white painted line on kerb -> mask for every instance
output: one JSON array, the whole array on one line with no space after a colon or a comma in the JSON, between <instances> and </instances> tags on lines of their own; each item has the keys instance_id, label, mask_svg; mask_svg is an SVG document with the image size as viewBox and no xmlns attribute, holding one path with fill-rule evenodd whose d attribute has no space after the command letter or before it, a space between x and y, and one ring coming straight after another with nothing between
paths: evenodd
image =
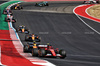
<instances>
[{"instance_id":1,"label":"white painted line on kerb","mask_svg":"<svg viewBox=\"0 0 100 66\"><path fill-rule=\"evenodd\" d=\"M87 26L95 32L100 35L100 32L97 31L97 30L94 29L94 28L87 24L84 20L81 19L78 14L76 14L74 11L77 7L80 7L81 5L80 5L74 8L73 10L73 13ZM82 5L82 6L84 6ZM83 17L83 16L82 16ZM86 18L86 17L85 18Z\"/></svg>"}]
</instances>

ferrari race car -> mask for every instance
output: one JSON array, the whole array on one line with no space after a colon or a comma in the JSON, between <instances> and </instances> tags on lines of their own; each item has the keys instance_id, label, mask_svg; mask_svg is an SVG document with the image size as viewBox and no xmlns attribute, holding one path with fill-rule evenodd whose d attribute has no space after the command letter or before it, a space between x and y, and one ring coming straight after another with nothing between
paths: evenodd
<instances>
[{"instance_id":1,"label":"ferrari race car","mask_svg":"<svg viewBox=\"0 0 100 66\"><path fill-rule=\"evenodd\" d=\"M5 19L6 22L16 22L16 21L13 17L12 15L7 15L7 17Z\"/></svg>"},{"instance_id":2,"label":"ferrari race car","mask_svg":"<svg viewBox=\"0 0 100 66\"><path fill-rule=\"evenodd\" d=\"M33 47L34 46L36 45L36 46L40 45L40 43L32 42L28 42L25 46L24 44L23 51L24 52L30 52L31 54Z\"/></svg>"},{"instance_id":3,"label":"ferrari race car","mask_svg":"<svg viewBox=\"0 0 100 66\"><path fill-rule=\"evenodd\" d=\"M45 6L49 6L48 2L47 1L45 2L44 0L43 2L37 3L36 2L35 6L40 6L41 7Z\"/></svg>"},{"instance_id":4,"label":"ferrari race car","mask_svg":"<svg viewBox=\"0 0 100 66\"><path fill-rule=\"evenodd\" d=\"M27 29L26 28L23 24L21 27L20 25L18 29L16 29L16 32L25 33L25 34L29 34L29 30Z\"/></svg>"},{"instance_id":5,"label":"ferrari race car","mask_svg":"<svg viewBox=\"0 0 100 66\"><path fill-rule=\"evenodd\" d=\"M84 1L83 4L95 4L99 2L96 0L92 1Z\"/></svg>"},{"instance_id":6,"label":"ferrari race car","mask_svg":"<svg viewBox=\"0 0 100 66\"><path fill-rule=\"evenodd\" d=\"M3 10L3 14L12 14L12 11L8 9L4 9L6 10Z\"/></svg>"},{"instance_id":7,"label":"ferrari race car","mask_svg":"<svg viewBox=\"0 0 100 66\"><path fill-rule=\"evenodd\" d=\"M18 4L13 6L12 5L11 10L20 10L24 8L20 5Z\"/></svg>"},{"instance_id":8,"label":"ferrari race car","mask_svg":"<svg viewBox=\"0 0 100 66\"><path fill-rule=\"evenodd\" d=\"M63 59L66 57L66 51L62 50L57 49L59 48L54 49L53 46L49 45L38 45L34 48L32 48L32 56L47 57L59 57Z\"/></svg>"},{"instance_id":9,"label":"ferrari race car","mask_svg":"<svg viewBox=\"0 0 100 66\"><path fill-rule=\"evenodd\" d=\"M41 39L38 35L34 34L30 34L25 36L25 41L27 41L34 42L32 41L40 42L41 40Z\"/></svg>"}]
</instances>

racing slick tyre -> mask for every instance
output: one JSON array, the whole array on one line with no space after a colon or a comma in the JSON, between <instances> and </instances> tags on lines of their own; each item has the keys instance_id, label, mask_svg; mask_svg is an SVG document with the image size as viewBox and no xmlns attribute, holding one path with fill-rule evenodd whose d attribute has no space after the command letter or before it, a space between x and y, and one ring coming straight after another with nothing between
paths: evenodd
<instances>
[{"instance_id":1,"label":"racing slick tyre","mask_svg":"<svg viewBox=\"0 0 100 66\"><path fill-rule=\"evenodd\" d=\"M84 5L86 1L84 1L83 3Z\"/></svg>"},{"instance_id":2,"label":"racing slick tyre","mask_svg":"<svg viewBox=\"0 0 100 66\"><path fill-rule=\"evenodd\" d=\"M32 56L36 56L37 58L38 54L38 48L33 48L32 51Z\"/></svg>"},{"instance_id":3,"label":"racing slick tyre","mask_svg":"<svg viewBox=\"0 0 100 66\"><path fill-rule=\"evenodd\" d=\"M29 31L25 31L25 34L29 34Z\"/></svg>"},{"instance_id":4,"label":"racing slick tyre","mask_svg":"<svg viewBox=\"0 0 100 66\"><path fill-rule=\"evenodd\" d=\"M16 32L18 32L18 29L16 29Z\"/></svg>"},{"instance_id":5,"label":"racing slick tyre","mask_svg":"<svg viewBox=\"0 0 100 66\"><path fill-rule=\"evenodd\" d=\"M46 5L47 6L49 6L48 2Z\"/></svg>"},{"instance_id":6,"label":"racing slick tyre","mask_svg":"<svg viewBox=\"0 0 100 66\"><path fill-rule=\"evenodd\" d=\"M90 1L90 4L93 4L93 1Z\"/></svg>"},{"instance_id":7,"label":"racing slick tyre","mask_svg":"<svg viewBox=\"0 0 100 66\"><path fill-rule=\"evenodd\" d=\"M12 22L15 23L17 21L14 19L12 19Z\"/></svg>"},{"instance_id":8,"label":"racing slick tyre","mask_svg":"<svg viewBox=\"0 0 100 66\"><path fill-rule=\"evenodd\" d=\"M28 30L26 34L29 34L29 32Z\"/></svg>"},{"instance_id":9,"label":"racing slick tyre","mask_svg":"<svg viewBox=\"0 0 100 66\"><path fill-rule=\"evenodd\" d=\"M19 8L18 6L16 10L21 10L20 6Z\"/></svg>"},{"instance_id":10,"label":"racing slick tyre","mask_svg":"<svg viewBox=\"0 0 100 66\"><path fill-rule=\"evenodd\" d=\"M46 54L46 53L45 49L40 49L39 51L39 55L40 57L44 57Z\"/></svg>"},{"instance_id":11,"label":"racing slick tyre","mask_svg":"<svg viewBox=\"0 0 100 66\"><path fill-rule=\"evenodd\" d=\"M60 50L59 53L61 56L60 58L63 59L66 57L66 51L62 50Z\"/></svg>"},{"instance_id":12,"label":"racing slick tyre","mask_svg":"<svg viewBox=\"0 0 100 66\"><path fill-rule=\"evenodd\" d=\"M27 28L25 31L25 34L29 34L29 30Z\"/></svg>"},{"instance_id":13,"label":"racing slick tyre","mask_svg":"<svg viewBox=\"0 0 100 66\"><path fill-rule=\"evenodd\" d=\"M15 10L15 7L13 6L12 5L11 10Z\"/></svg>"},{"instance_id":14,"label":"racing slick tyre","mask_svg":"<svg viewBox=\"0 0 100 66\"><path fill-rule=\"evenodd\" d=\"M41 42L41 37L39 37L38 42Z\"/></svg>"},{"instance_id":15,"label":"racing slick tyre","mask_svg":"<svg viewBox=\"0 0 100 66\"><path fill-rule=\"evenodd\" d=\"M24 45L23 50L23 52L28 52L28 46Z\"/></svg>"},{"instance_id":16,"label":"racing slick tyre","mask_svg":"<svg viewBox=\"0 0 100 66\"><path fill-rule=\"evenodd\" d=\"M20 8L23 9L23 7Z\"/></svg>"}]
</instances>

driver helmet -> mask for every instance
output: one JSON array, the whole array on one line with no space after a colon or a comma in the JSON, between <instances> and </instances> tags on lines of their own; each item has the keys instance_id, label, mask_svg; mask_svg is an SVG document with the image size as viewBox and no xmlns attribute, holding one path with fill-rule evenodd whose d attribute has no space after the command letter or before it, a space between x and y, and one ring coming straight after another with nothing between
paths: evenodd
<instances>
[{"instance_id":1,"label":"driver helmet","mask_svg":"<svg viewBox=\"0 0 100 66\"><path fill-rule=\"evenodd\" d=\"M47 43L47 45L50 45L50 43Z\"/></svg>"},{"instance_id":2,"label":"driver helmet","mask_svg":"<svg viewBox=\"0 0 100 66\"><path fill-rule=\"evenodd\" d=\"M33 32L32 36L36 35L34 34Z\"/></svg>"},{"instance_id":3,"label":"driver helmet","mask_svg":"<svg viewBox=\"0 0 100 66\"><path fill-rule=\"evenodd\" d=\"M19 6L19 4L16 5Z\"/></svg>"},{"instance_id":4,"label":"driver helmet","mask_svg":"<svg viewBox=\"0 0 100 66\"><path fill-rule=\"evenodd\" d=\"M24 27L24 25L21 26Z\"/></svg>"}]
</instances>

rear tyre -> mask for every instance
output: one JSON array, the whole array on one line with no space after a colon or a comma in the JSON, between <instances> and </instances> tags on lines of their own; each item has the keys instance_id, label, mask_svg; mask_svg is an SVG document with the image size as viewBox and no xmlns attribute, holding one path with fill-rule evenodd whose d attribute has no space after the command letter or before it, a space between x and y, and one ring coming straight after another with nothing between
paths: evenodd
<instances>
[{"instance_id":1,"label":"rear tyre","mask_svg":"<svg viewBox=\"0 0 100 66\"><path fill-rule=\"evenodd\" d=\"M46 51L44 49L40 49L39 51L39 55L40 57L44 57L46 55Z\"/></svg>"},{"instance_id":2,"label":"rear tyre","mask_svg":"<svg viewBox=\"0 0 100 66\"><path fill-rule=\"evenodd\" d=\"M32 56L36 56L37 58L38 54L38 48L33 48L32 51Z\"/></svg>"},{"instance_id":3,"label":"rear tyre","mask_svg":"<svg viewBox=\"0 0 100 66\"><path fill-rule=\"evenodd\" d=\"M20 8L23 9L23 7Z\"/></svg>"},{"instance_id":4,"label":"rear tyre","mask_svg":"<svg viewBox=\"0 0 100 66\"><path fill-rule=\"evenodd\" d=\"M27 31L27 34L29 34L29 31Z\"/></svg>"},{"instance_id":5,"label":"rear tyre","mask_svg":"<svg viewBox=\"0 0 100 66\"><path fill-rule=\"evenodd\" d=\"M66 51L62 50L60 50L59 53L61 56L60 58L63 59L66 57Z\"/></svg>"},{"instance_id":6,"label":"rear tyre","mask_svg":"<svg viewBox=\"0 0 100 66\"><path fill-rule=\"evenodd\" d=\"M17 20L13 19L13 23L17 22L15 21Z\"/></svg>"},{"instance_id":7,"label":"rear tyre","mask_svg":"<svg viewBox=\"0 0 100 66\"><path fill-rule=\"evenodd\" d=\"M49 6L48 2L46 5L47 6Z\"/></svg>"},{"instance_id":8,"label":"rear tyre","mask_svg":"<svg viewBox=\"0 0 100 66\"><path fill-rule=\"evenodd\" d=\"M16 29L16 32L18 32L18 29Z\"/></svg>"},{"instance_id":9,"label":"rear tyre","mask_svg":"<svg viewBox=\"0 0 100 66\"><path fill-rule=\"evenodd\" d=\"M28 52L28 46L24 45L23 50L23 52Z\"/></svg>"},{"instance_id":10,"label":"rear tyre","mask_svg":"<svg viewBox=\"0 0 100 66\"><path fill-rule=\"evenodd\" d=\"M29 30L27 28L25 31L25 34L29 34Z\"/></svg>"}]
</instances>

